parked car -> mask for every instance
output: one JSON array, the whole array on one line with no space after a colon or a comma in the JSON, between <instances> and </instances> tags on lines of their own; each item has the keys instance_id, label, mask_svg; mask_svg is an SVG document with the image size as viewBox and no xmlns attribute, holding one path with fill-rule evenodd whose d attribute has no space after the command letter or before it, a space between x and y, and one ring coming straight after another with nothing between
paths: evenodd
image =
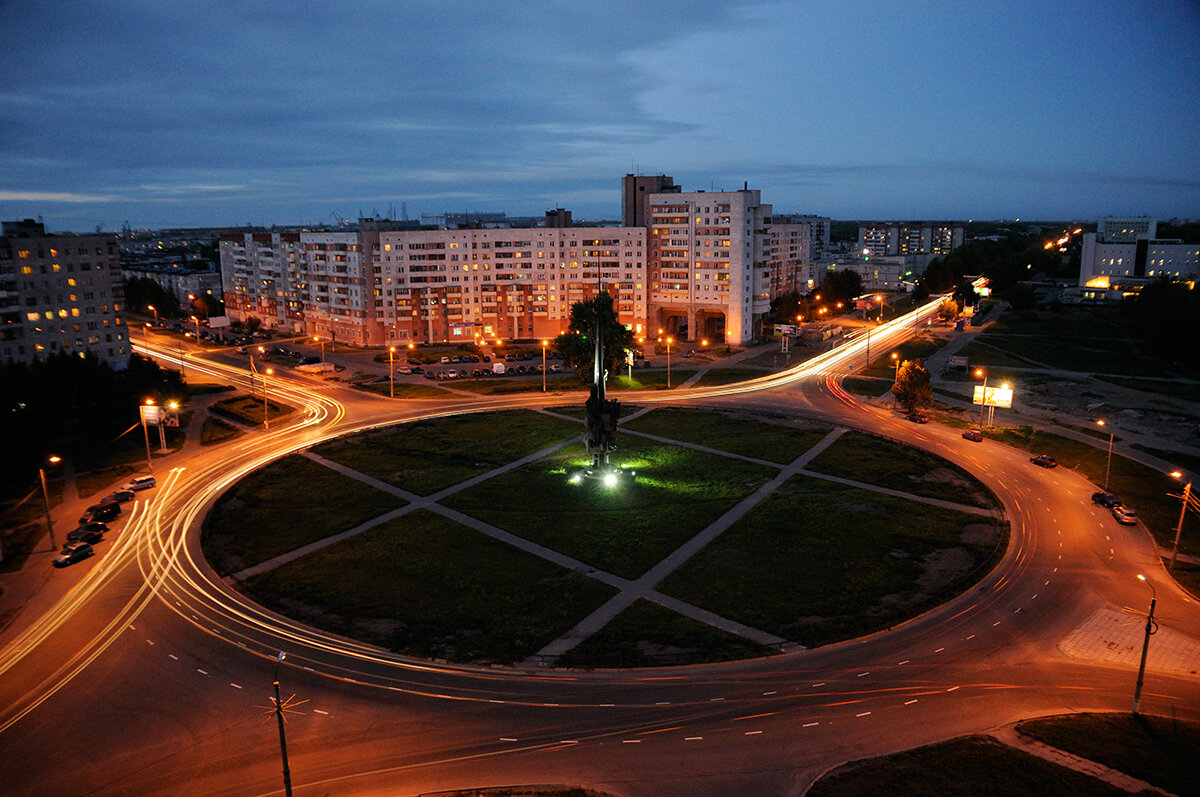
<instances>
[{"instance_id":1,"label":"parked car","mask_svg":"<svg viewBox=\"0 0 1200 797\"><path fill-rule=\"evenodd\" d=\"M962 433L962 437L965 439L976 442L982 442L983 438L981 430L975 429L968 429Z\"/></svg>"},{"instance_id":2,"label":"parked car","mask_svg":"<svg viewBox=\"0 0 1200 797\"><path fill-rule=\"evenodd\" d=\"M298 363L300 365L304 365L317 364L321 362L320 356L312 355L301 357Z\"/></svg>"},{"instance_id":3,"label":"parked car","mask_svg":"<svg viewBox=\"0 0 1200 797\"><path fill-rule=\"evenodd\" d=\"M424 374L426 370L419 366L414 366L411 370L411 374Z\"/></svg>"},{"instance_id":4,"label":"parked car","mask_svg":"<svg viewBox=\"0 0 1200 797\"><path fill-rule=\"evenodd\" d=\"M412 367L406 366L402 366L396 369L396 373L403 375L412 375L413 371Z\"/></svg>"},{"instance_id":5,"label":"parked car","mask_svg":"<svg viewBox=\"0 0 1200 797\"><path fill-rule=\"evenodd\" d=\"M1044 454L1040 454L1030 458L1030 462L1044 468L1055 468L1058 464L1055 458Z\"/></svg>"},{"instance_id":6,"label":"parked car","mask_svg":"<svg viewBox=\"0 0 1200 797\"><path fill-rule=\"evenodd\" d=\"M407 358L407 363L410 365L417 366L422 364L422 362L419 358L412 357Z\"/></svg>"},{"instance_id":7,"label":"parked car","mask_svg":"<svg viewBox=\"0 0 1200 797\"><path fill-rule=\"evenodd\" d=\"M1111 511L1116 520L1123 525L1136 525L1138 521L1137 513L1131 508L1121 505L1111 507Z\"/></svg>"},{"instance_id":8,"label":"parked car","mask_svg":"<svg viewBox=\"0 0 1200 797\"><path fill-rule=\"evenodd\" d=\"M67 544L64 549L74 542L84 542L90 544L95 544L103 541L103 532L88 527L93 524L85 524L67 534Z\"/></svg>"},{"instance_id":9,"label":"parked car","mask_svg":"<svg viewBox=\"0 0 1200 797\"><path fill-rule=\"evenodd\" d=\"M139 476L132 479L127 483L120 486L120 490L138 491L155 487L156 485L156 478L150 474L146 476Z\"/></svg>"},{"instance_id":10,"label":"parked car","mask_svg":"<svg viewBox=\"0 0 1200 797\"><path fill-rule=\"evenodd\" d=\"M437 378L437 374L431 370L424 371L424 376L426 379L433 380Z\"/></svg>"},{"instance_id":11,"label":"parked car","mask_svg":"<svg viewBox=\"0 0 1200 797\"><path fill-rule=\"evenodd\" d=\"M913 412L906 416L906 419L913 422L921 424L926 424L929 420L928 416L920 412Z\"/></svg>"},{"instance_id":12,"label":"parked car","mask_svg":"<svg viewBox=\"0 0 1200 797\"><path fill-rule=\"evenodd\" d=\"M1114 494L1106 491L1100 491L1093 494L1091 498L1092 502L1110 509L1121 505L1122 501Z\"/></svg>"},{"instance_id":13,"label":"parked car","mask_svg":"<svg viewBox=\"0 0 1200 797\"><path fill-rule=\"evenodd\" d=\"M64 547L63 551L51 561L55 567L64 567L92 556L94 552L92 547L89 543L83 542L77 542Z\"/></svg>"},{"instance_id":14,"label":"parked car","mask_svg":"<svg viewBox=\"0 0 1200 797\"><path fill-rule=\"evenodd\" d=\"M101 522L106 523L115 519L121 514L121 508L119 504L115 503L103 503L90 506L79 519L80 524L92 522Z\"/></svg>"},{"instance_id":15,"label":"parked car","mask_svg":"<svg viewBox=\"0 0 1200 797\"><path fill-rule=\"evenodd\" d=\"M134 491L122 489L114 492L102 499L102 503L124 503L135 498Z\"/></svg>"}]
</instances>

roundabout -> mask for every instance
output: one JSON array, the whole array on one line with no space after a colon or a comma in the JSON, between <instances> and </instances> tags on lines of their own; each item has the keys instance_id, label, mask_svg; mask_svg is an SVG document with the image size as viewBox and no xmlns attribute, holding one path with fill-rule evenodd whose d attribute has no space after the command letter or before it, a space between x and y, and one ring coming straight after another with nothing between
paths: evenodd
<instances>
[{"instance_id":1,"label":"roundabout","mask_svg":"<svg viewBox=\"0 0 1200 797\"><path fill-rule=\"evenodd\" d=\"M804 418L646 407L631 414L612 462L628 474L617 487L568 477L585 460L577 419L554 410L502 412L399 425L324 443L250 474L222 496L205 525L204 550L219 572L250 598L301 621L409 656L469 664L581 668L693 664L810 648L894 626L969 587L999 558L1004 538L998 503L979 482L948 462L903 445Z\"/></svg>"}]
</instances>

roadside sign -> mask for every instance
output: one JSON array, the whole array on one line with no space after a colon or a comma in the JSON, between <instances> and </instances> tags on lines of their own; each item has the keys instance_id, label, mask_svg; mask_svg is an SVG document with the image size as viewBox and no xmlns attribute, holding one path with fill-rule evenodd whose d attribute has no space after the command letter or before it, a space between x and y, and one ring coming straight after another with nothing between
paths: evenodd
<instances>
[{"instance_id":1,"label":"roadside sign","mask_svg":"<svg viewBox=\"0 0 1200 797\"><path fill-rule=\"evenodd\" d=\"M952 356L948 358L948 366L958 368L969 368L969 357L965 356Z\"/></svg>"},{"instance_id":2,"label":"roadside sign","mask_svg":"<svg viewBox=\"0 0 1200 797\"><path fill-rule=\"evenodd\" d=\"M978 385L974 387L973 404L1004 408L1012 408L1013 389L1009 388L988 386L987 388Z\"/></svg>"}]
</instances>

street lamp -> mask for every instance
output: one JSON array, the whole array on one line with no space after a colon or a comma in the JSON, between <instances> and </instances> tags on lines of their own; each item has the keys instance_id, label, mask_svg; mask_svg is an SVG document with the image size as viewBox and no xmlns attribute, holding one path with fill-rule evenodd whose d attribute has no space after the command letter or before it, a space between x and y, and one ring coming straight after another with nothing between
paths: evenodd
<instances>
[{"instance_id":1,"label":"street lamp","mask_svg":"<svg viewBox=\"0 0 1200 797\"><path fill-rule=\"evenodd\" d=\"M975 372L975 376L978 377L982 376L983 380L983 391L981 395L979 429L982 430L984 422L984 410L986 405L987 391L987 371L978 367Z\"/></svg>"},{"instance_id":2,"label":"street lamp","mask_svg":"<svg viewBox=\"0 0 1200 797\"><path fill-rule=\"evenodd\" d=\"M544 338L541 342L542 352L542 360L543 392L547 392L546 375L546 354L548 343Z\"/></svg>"},{"instance_id":3,"label":"street lamp","mask_svg":"<svg viewBox=\"0 0 1200 797\"><path fill-rule=\"evenodd\" d=\"M1173 571L1176 561L1183 520L1190 499L1190 489L1192 485L1191 479L1185 485L1182 497L1181 510L1174 540L1171 558L1168 569ZM1177 479L1181 479L1183 475L1180 471L1175 471L1170 474Z\"/></svg>"},{"instance_id":4,"label":"street lamp","mask_svg":"<svg viewBox=\"0 0 1200 797\"><path fill-rule=\"evenodd\" d=\"M394 359L395 347L391 346L389 349L389 374L390 398L394 398Z\"/></svg>"},{"instance_id":5,"label":"street lamp","mask_svg":"<svg viewBox=\"0 0 1200 797\"><path fill-rule=\"evenodd\" d=\"M264 406L264 429L269 431L269 415L267 387L267 376L272 375L274 370L268 367L263 373L262 377Z\"/></svg>"},{"instance_id":6,"label":"street lamp","mask_svg":"<svg viewBox=\"0 0 1200 797\"><path fill-rule=\"evenodd\" d=\"M1151 635L1157 632L1157 625L1154 620L1154 614L1156 603L1156 590L1143 573L1136 577L1149 585L1152 591L1152 597L1145 627L1145 633L1133 703L1133 713L1136 717L1139 713L1140 698L1144 680L1144 675L1149 643Z\"/></svg>"},{"instance_id":7,"label":"street lamp","mask_svg":"<svg viewBox=\"0 0 1200 797\"><path fill-rule=\"evenodd\" d=\"M195 323L196 331L196 335L197 343L199 342L200 336L199 325L199 321L198 316L193 315L189 318Z\"/></svg>"},{"instance_id":8,"label":"street lamp","mask_svg":"<svg viewBox=\"0 0 1200 797\"><path fill-rule=\"evenodd\" d=\"M158 316L156 307L153 305L147 305L148 309L154 313L154 323L157 327L158 321Z\"/></svg>"},{"instance_id":9,"label":"street lamp","mask_svg":"<svg viewBox=\"0 0 1200 797\"><path fill-rule=\"evenodd\" d=\"M882 295L877 295L875 298L878 303L880 307L879 318L878 320L881 325L883 320L884 303Z\"/></svg>"},{"instance_id":10,"label":"street lamp","mask_svg":"<svg viewBox=\"0 0 1200 797\"><path fill-rule=\"evenodd\" d=\"M672 337L668 336L666 339L667 369L667 388L671 389L671 375L670 352L671 354L670 346L673 341Z\"/></svg>"},{"instance_id":11,"label":"street lamp","mask_svg":"<svg viewBox=\"0 0 1200 797\"><path fill-rule=\"evenodd\" d=\"M274 706L280 740L285 792L286 797L291 797L292 791L290 771L288 762L286 740L284 728L283 705L281 701L278 676L279 668L286 655L282 650L278 655L273 680L273 684L275 696Z\"/></svg>"},{"instance_id":12,"label":"street lamp","mask_svg":"<svg viewBox=\"0 0 1200 797\"><path fill-rule=\"evenodd\" d=\"M53 549L57 549L57 545L54 536L48 494L45 471L45 466L40 466L39 471L40 479L43 492L45 511L48 531ZM49 464L53 465L61 462L61 458L53 455L46 460Z\"/></svg>"},{"instance_id":13,"label":"street lamp","mask_svg":"<svg viewBox=\"0 0 1200 797\"><path fill-rule=\"evenodd\" d=\"M1104 485L1105 492L1109 491L1109 480L1111 468L1111 461L1115 428L1109 427L1110 436L1108 446L1106 470L1106 475ZM1096 424L1101 427L1106 427L1106 422L1101 419L1096 421Z\"/></svg>"},{"instance_id":14,"label":"street lamp","mask_svg":"<svg viewBox=\"0 0 1200 797\"><path fill-rule=\"evenodd\" d=\"M319 342L321 347L321 362L325 364L325 356L324 341L315 334L313 337L314 342Z\"/></svg>"},{"instance_id":15,"label":"street lamp","mask_svg":"<svg viewBox=\"0 0 1200 797\"><path fill-rule=\"evenodd\" d=\"M148 471L153 474L151 452L148 434L148 424L147 420L148 408L155 406L153 398L148 398L139 409L141 423L143 427L146 449Z\"/></svg>"}]
</instances>

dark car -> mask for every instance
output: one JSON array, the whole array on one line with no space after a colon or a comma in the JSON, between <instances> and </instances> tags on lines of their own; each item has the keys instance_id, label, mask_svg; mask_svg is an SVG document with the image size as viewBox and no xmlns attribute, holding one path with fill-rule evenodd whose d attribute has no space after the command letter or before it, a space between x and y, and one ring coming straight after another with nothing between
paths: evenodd
<instances>
[{"instance_id":1,"label":"dark car","mask_svg":"<svg viewBox=\"0 0 1200 797\"><path fill-rule=\"evenodd\" d=\"M431 370L427 370L424 372L424 376L426 379L433 380L437 378L437 374Z\"/></svg>"},{"instance_id":2,"label":"dark car","mask_svg":"<svg viewBox=\"0 0 1200 797\"><path fill-rule=\"evenodd\" d=\"M118 490L106 496L102 503L123 503L135 499L135 493L130 490Z\"/></svg>"},{"instance_id":3,"label":"dark car","mask_svg":"<svg viewBox=\"0 0 1200 797\"><path fill-rule=\"evenodd\" d=\"M416 366L411 369L411 374L421 374L425 373L425 369L419 366Z\"/></svg>"},{"instance_id":4,"label":"dark car","mask_svg":"<svg viewBox=\"0 0 1200 797\"><path fill-rule=\"evenodd\" d=\"M301 358L298 363L300 365L304 365L317 364L321 362L321 357L314 355L309 355Z\"/></svg>"},{"instance_id":5,"label":"dark car","mask_svg":"<svg viewBox=\"0 0 1200 797\"><path fill-rule=\"evenodd\" d=\"M67 540L68 545L75 542L84 542L90 544L94 544L102 541L104 537L103 532L89 527L95 525L105 525L103 524L85 524L67 534Z\"/></svg>"},{"instance_id":6,"label":"dark car","mask_svg":"<svg viewBox=\"0 0 1200 797\"><path fill-rule=\"evenodd\" d=\"M64 567L86 558L92 556L94 552L92 546L85 542L78 542L65 546L62 552L52 560L52 564L56 567Z\"/></svg>"},{"instance_id":7,"label":"dark car","mask_svg":"<svg viewBox=\"0 0 1200 797\"><path fill-rule=\"evenodd\" d=\"M412 357L407 358L407 363L411 365L420 365L423 363L419 358Z\"/></svg>"},{"instance_id":8,"label":"dark car","mask_svg":"<svg viewBox=\"0 0 1200 797\"><path fill-rule=\"evenodd\" d=\"M920 412L913 412L906 416L906 419L915 423L924 424L929 422L928 416Z\"/></svg>"},{"instance_id":9,"label":"dark car","mask_svg":"<svg viewBox=\"0 0 1200 797\"><path fill-rule=\"evenodd\" d=\"M1030 458L1030 462L1044 468L1055 468L1058 464L1055 458L1044 454L1040 454Z\"/></svg>"},{"instance_id":10,"label":"dark car","mask_svg":"<svg viewBox=\"0 0 1200 797\"><path fill-rule=\"evenodd\" d=\"M80 524L92 522L101 522L106 523L118 517L121 513L121 508L119 504L115 503L101 503L90 506L79 519Z\"/></svg>"},{"instance_id":11,"label":"dark car","mask_svg":"<svg viewBox=\"0 0 1200 797\"><path fill-rule=\"evenodd\" d=\"M1106 491L1100 491L1093 494L1091 498L1092 502L1110 509L1122 505L1122 501L1114 494Z\"/></svg>"},{"instance_id":12,"label":"dark car","mask_svg":"<svg viewBox=\"0 0 1200 797\"><path fill-rule=\"evenodd\" d=\"M976 442L982 442L983 436L981 430L975 429L968 429L962 433L962 437L965 439Z\"/></svg>"}]
</instances>

